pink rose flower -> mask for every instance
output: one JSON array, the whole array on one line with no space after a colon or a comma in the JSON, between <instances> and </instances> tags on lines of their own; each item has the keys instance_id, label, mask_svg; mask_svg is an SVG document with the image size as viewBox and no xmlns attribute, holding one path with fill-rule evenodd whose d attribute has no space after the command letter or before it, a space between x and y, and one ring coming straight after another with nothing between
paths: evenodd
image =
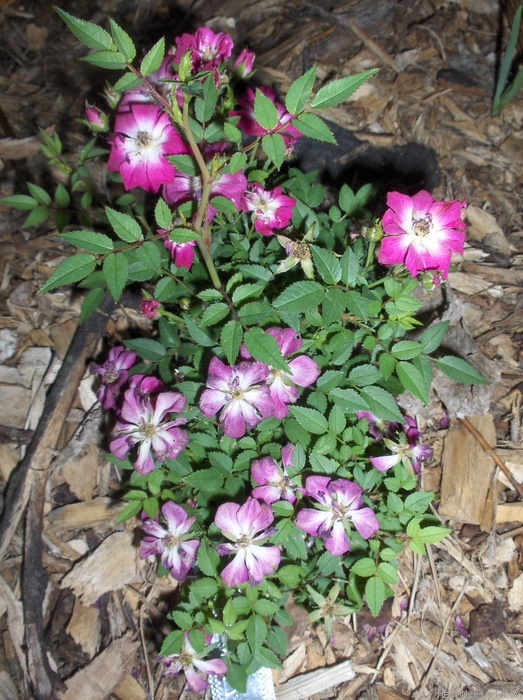
<instances>
[{"instance_id":1,"label":"pink rose flower","mask_svg":"<svg viewBox=\"0 0 523 700\"><path fill-rule=\"evenodd\" d=\"M463 253L466 225L463 218L467 203L461 201L437 202L428 191L422 191L411 197L395 192L389 193L387 197L388 209L383 216L382 225L384 233L378 258L379 262L384 265L405 264L410 274L415 278L420 272L431 271L441 274L442 279L447 279L450 267L452 253Z\"/></svg>"},{"instance_id":2,"label":"pink rose flower","mask_svg":"<svg viewBox=\"0 0 523 700\"><path fill-rule=\"evenodd\" d=\"M296 526L310 535L324 539L326 548L334 557L344 554L350 550L350 542L347 536L347 531L352 523L363 538L368 540L378 532L380 524L372 508L363 506L363 489L357 484L344 479L333 480L326 476L311 476L306 479L305 495L317 501L320 509L304 509L299 512L295 522Z\"/></svg>"},{"instance_id":3,"label":"pink rose flower","mask_svg":"<svg viewBox=\"0 0 523 700\"><path fill-rule=\"evenodd\" d=\"M210 29L205 27L197 30L194 35L185 33L180 37L176 38L175 42L177 47L174 59L176 63L180 63L183 56L186 52L191 50L193 69L196 72L211 70L218 67L226 60L230 58L234 45L232 38L227 34L220 32L216 34Z\"/></svg>"},{"instance_id":4,"label":"pink rose flower","mask_svg":"<svg viewBox=\"0 0 523 700\"><path fill-rule=\"evenodd\" d=\"M262 235L269 236L274 234L275 229L284 229L289 225L292 218L293 209L296 204L296 200L282 193L282 187L277 187L270 191L266 191L259 183L254 183L249 186L249 190L244 193L243 202L243 207L244 211L251 211L255 230Z\"/></svg>"},{"instance_id":5,"label":"pink rose flower","mask_svg":"<svg viewBox=\"0 0 523 700\"><path fill-rule=\"evenodd\" d=\"M272 524L274 517L271 507L252 498L248 498L242 506L234 503L224 503L217 510L214 523L233 544L224 544L217 547L218 555L223 556L236 552L234 559L223 571L221 576L227 586L231 588L247 582L252 585L258 585L266 575L273 573L279 566L282 554L277 546L262 546L262 542L272 534L266 530Z\"/></svg>"},{"instance_id":6,"label":"pink rose flower","mask_svg":"<svg viewBox=\"0 0 523 700\"><path fill-rule=\"evenodd\" d=\"M182 670L185 674L189 690L195 693L204 693L208 686L207 680L198 675L197 670L206 675L215 675L221 679L226 675L228 669L224 659L213 659L205 660L204 658L213 648L211 645L211 638L206 634L206 647L202 653L197 653L190 643L188 633L186 633L184 645L179 654L175 654L164 657L160 657L160 662L164 668L164 675L168 675L177 676Z\"/></svg>"},{"instance_id":7,"label":"pink rose flower","mask_svg":"<svg viewBox=\"0 0 523 700\"><path fill-rule=\"evenodd\" d=\"M288 475L287 468L293 465L292 457L294 450L294 445L289 443L281 449L282 467L271 457L265 457L259 460L253 461L251 465L251 473L253 480L258 486L253 489L252 494L253 497L270 505L280 500L285 500L293 504L297 501L296 493L302 491L300 478L291 479Z\"/></svg>"},{"instance_id":8,"label":"pink rose flower","mask_svg":"<svg viewBox=\"0 0 523 700\"><path fill-rule=\"evenodd\" d=\"M228 437L237 438L243 437L247 429L255 427L262 419L273 415L274 404L265 381L269 373L267 365L257 362L243 362L233 367L226 366L219 358L215 357L210 361L207 388L200 397L199 408L206 417L213 417L220 411L220 424L224 432Z\"/></svg>"},{"instance_id":9,"label":"pink rose flower","mask_svg":"<svg viewBox=\"0 0 523 700\"><path fill-rule=\"evenodd\" d=\"M131 104L128 111L118 113L115 120L115 132L112 137L111 150L107 165L110 172L120 172L126 189L141 187L148 191L157 192L160 186L171 181L175 175L175 170L171 163L166 159L167 155L188 153L188 149L184 141L172 125L170 117L154 104Z\"/></svg>"},{"instance_id":10,"label":"pink rose flower","mask_svg":"<svg viewBox=\"0 0 523 700\"><path fill-rule=\"evenodd\" d=\"M128 379L129 374L128 370L134 365L136 358L136 353L127 350L122 346L116 346L110 350L108 358L102 365L96 364L92 365L90 370L92 374L98 374L102 376L102 383L97 393L97 397L104 409L109 410L115 408L118 395Z\"/></svg>"}]
</instances>

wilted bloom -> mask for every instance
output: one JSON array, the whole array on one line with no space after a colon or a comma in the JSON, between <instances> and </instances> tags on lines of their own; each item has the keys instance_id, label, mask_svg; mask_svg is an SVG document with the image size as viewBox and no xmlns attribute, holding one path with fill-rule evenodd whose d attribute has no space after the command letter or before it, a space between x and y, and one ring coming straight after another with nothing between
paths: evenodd
<instances>
[{"instance_id":1,"label":"wilted bloom","mask_svg":"<svg viewBox=\"0 0 523 700\"><path fill-rule=\"evenodd\" d=\"M187 400L182 394L175 392L164 392L152 399L141 396L132 388L125 393L125 399L122 407L120 420L116 424L114 432L116 437L110 444L110 451L119 459L125 459L132 448L138 445L138 456L134 466L139 473L146 475L155 470L154 454L159 461L176 458L185 448L189 441L187 432L177 427L186 423L186 419L182 417L171 420L164 420L168 414L181 412L185 406Z\"/></svg>"},{"instance_id":2,"label":"wilted bloom","mask_svg":"<svg viewBox=\"0 0 523 700\"><path fill-rule=\"evenodd\" d=\"M243 210L252 212L252 217L255 229L258 233L268 236L273 235L275 229L282 229L288 226L292 218L292 213L296 202L293 198L283 194L281 186L269 191L265 190L259 183L252 183L243 198Z\"/></svg>"},{"instance_id":3,"label":"wilted bloom","mask_svg":"<svg viewBox=\"0 0 523 700\"><path fill-rule=\"evenodd\" d=\"M250 88L247 89L245 95L238 100L238 110L232 113L235 116L241 116L237 126L248 135L258 137L277 132L283 137L288 155L292 153L296 142L302 135L291 123L293 116L287 111L283 105L276 100L276 93L271 87L262 87L258 89L272 101L277 110L278 117L278 121L276 125L273 129L266 129L259 124L256 119L254 108L256 93Z\"/></svg>"},{"instance_id":4,"label":"wilted bloom","mask_svg":"<svg viewBox=\"0 0 523 700\"><path fill-rule=\"evenodd\" d=\"M227 366L215 356L210 363L206 389L201 396L199 407L203 414L208 417L213 417L220 411L220 424L224 432L228 437L237 438L243 437L247 429L254 428L262 419L272 415L274 404L265 381L270 373L267 365L259 362L244 362L232 367Z\"/></svg>"},{"instance_id":5,"label":"wilted bloom","mask_svg":"<svg viewBox=\"0 0 523 700\"><path fill-rule=\"evenodd\" d=\"M208 70L216 68L231 56L234 45L232 38L227 34L220 32L216 34L210 29L205 27L197 30L194 35L185 33L181 37L177 37L175 41L177 47L174 59L176 63L180 63L183 56L187 51L191 51L193 69L197 72Z\"/></svg>"},{"instance_id":6,"label":"wilted bloom","mask_svg":"<svg viewBox=\"0 0 523 700\"><path fill-rule=\"evenodd\" d=\"M141 187L148 191L157 192L160 186L171 181L175 174L175 169L165 156L189 152L187 146L172 124L169 116L154 104L138 104L131 104L128 111L118 113L115 120L115 132L112 138L111 150L107 166L110 172L120 172L126 189Z\"/></svg>"},{"instance_id":7,"label":"wilted bloom","mask_svg":"<svg viewBox=\"0 0 523 700\"><path fill-rule=\"evenodd\" d=\"M296 386L307 387L315 382L320 373L317 363L312 359L304 355L301 355L288 362L290 373L269 366L269 375L266 382L269 387L270 395L274 403L273 415L279 419L283 419L289 412L288 404L294 403L298 400L299 396ZM291 328L281 329L276 327L267 329L267 333L277 340L280 351L285 358L296 353L304 345L301 337ZM246 347L242 345L242 357L247 359L251 357Z\"/></svg>"},{"instance_id":8,"label":"wilted bloom","mask_svg":"<svg viewBox=\"0 0 523 700\"><path fill-rule=\"evenodd\" d=\"M188 633L186 633L184 645L180 653L164 657L160 657L159 661L163 666L165 675L177 676L182 670L185 674L189 690L196 693L202 693L208 688L208 682L197 674L197 670L207 675L215 675L221 679L226 674L228 669L224 659L214 659L204 660L204 658L213 648L210 643L212 639L206 634L206 647L202 653L197 653L190 643Z\"/></svg>"},{"instance_id":9,"label":"wilted bloom","mask_svg":"<svg viewBox=\"0 0 523 700\"><path fill-rule=\"evenodd\" d=\"M236 76L240 78L246 78L252 74L254 65L255 55L253 52L247 49L243 49L237 58L234 63L233 71Z\"/></svg>"},{"instance_id":10,"label":"wilted bloom","mask_svg":"<svg viewBox=\"0 0 523 700\"><path fill-rule=\"evenodd\" d=\"M265 576L274 572L279 565L281 558L281 552L277 546L260 546L272 534L266 531L275 519L271 507L252 498L248 498L242 506L234 503L224 503L217 510L214 523L233 544L224 544L216 547L220 557L236 552L236 557L229 563L220 575L228 587L234 587L247 582L253 585L259 584Z\"/></svg>"},{"instance_id":11,"label":"wilted bloom","mask_svg":"<svg viewBox=\"0 0 523 700\"><path fill-rule=\"evenodd\" d=\"M116 399L122 387L127 382L129 374L128 370L132 367L136 359L136 353L127 350L122 346L116 346L110 350L108 358L102 365L92 365L90 370L92 374L98 374L102 376L102 383L97 393L97 397L104 409L109 410L114 408L116 404Z\"/></svg>"},{"instance_id":12,"label":"wilted bloom","mask_svg":"<svg viewBox=\"0 0 523 700\"><path fill-rule=\"evenodd\" d=\"M101 133L109 131L109 123L108 116L98 108L87 104L85 111L86 123L94 133Z\"/></svg>"},{"instance_id":13,"label":"wilted bloom","mask_svg":"<svg viewBox=\"0 0 523 700\"><path fill-rule=\"evenodd\" d=\"M158 309L161 308L161 303L155 299L143 298L140 305L140 310L143 315L151 319L158 318L160 314L159 315Z\"/></svg>"},{"instance_id":14,"label":"wilted bloom","mask_svg":"<svg viewBox=\"0 0 523 700\"><path fill-rule=\"evenodd\" d=\"M159 556L163 567L170 570L173 577L179 582L183 582L196 560L196 554L201 541L197 539L188 539L188 533L196 518L188 516L184 508L180 505L173 502L166 502L162 508L162 513L167 525L167 530L155 520L146 517L141 527L147 534L141 542L140 556L143 560L152 555Z\"/></svg>"},{"instance_id":15,"label":"wilted bloom","mask_svg":"<svg viewBox=\"0 0 523 700\"><path fill-rule=\"evenodd\" d=\"M251 467L251 474L254 481L258 486L253 489L252 494L253 497L270 505L281 499L293 504L297 501L296 492L303 490L300 488L301 480L292 479L288 476L287 468L293 466L293 459L294 445L289 443L281 449L282 467L270 456L252 462Z\"/></svg>"},{"instance_id":16,"label":"wilted bloom","mask_svg":"<svg viewBox=\"0 0 523 700\"><path fill-rule=\"evenodd\" d=\"M304 509L299 512L295 522L296 526L310 535L324 538L326 549L335 556L344 554L350 550L350 542L347 536L352 522L360 535L367 540L374 536L379 530L379 522L372 508L363 506L363 489L357 484L344 479L333 480L326 476L312 476L307 478L305 488L305 495L312 498L318 502L317 509Z\"/></svg>"},{"instance_id":17,"label":"wilted bloom","mask_svg":"<svg viewBox=\"0 0 523 700\"><path fill-rule=\"evenodd\" d=\"M416 473L420 472L421 462L431 458L432 454L431 448L424 444L408 444L407 435L403 434L399 438L399 442L396 443L388 439L384 440L385 445L391 450L392 454L378 457L370 457L370 461L379 471L384 472L401 463L410 473Z\"/></svg>"},{"instance_id":18,"label":"wilted bloom","mask_svg":"<svg viewBox=\"0 0 523 700\"><path fill-rule=\"evenodd\" d=\"M309 244L313 241L313 228L311 227L301 241L294 241L280 234L276 236L279 243L285 250L287 256L279 265L274 274L280 274L286 272L299 264L308 279L314 279L314 270L311 251Z\"/></svg>"},{"instance_id":19,"label":"wilted bloom","mask_svg":"<svg viewBox=\"0 0 523 700\"><path fill-rule=\"evenodd\" d=\"M412 197L396 192L389 193L387 197L388 209L383 216L382 223L384 234L378 259L381 264L388 265L404 264L412 276L416 277L420 272L429 271L440 273L443 279L447 278L453 252L463 253L466 226L463 218L467 203L461 201L437 202L428 191L421 191Z\"/></svg>"},{"instance_id":20,"label":"wilted bloom","mask_svg":"<svg viewBox=\"0 0 523 700\"><path fill-rule=\"evenodd\" d=\"M355 413L358 420L366 419L369 426L369 433L375 438L375 442L381 442L384 437L395 433L399 427L399 423L383 420L378 418L371 411L360 411Z\"/></svg>"}]
</instances>

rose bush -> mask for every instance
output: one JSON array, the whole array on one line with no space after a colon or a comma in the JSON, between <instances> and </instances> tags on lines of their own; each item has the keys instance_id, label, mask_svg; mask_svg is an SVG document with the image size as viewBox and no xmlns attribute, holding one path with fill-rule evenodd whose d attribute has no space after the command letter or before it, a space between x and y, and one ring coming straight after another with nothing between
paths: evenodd
<instances>
[{"instance_id":1,"label":"rose bush","mask_svg":"<svg viewBox=\"0 0 523 700\"><path fill-rule=\"evenodd\" d=\"M465 360L441 353L447 322L421 327L416 287L439 284L448 277L452 252L463 252L465 203L436 201L429 193L390 193L382 221L371 216L372 184L354 192L344 184L334 205L327 207L315 173L303 173L290 162L297 139L308 137L334 143L334 136L317 112L343 102L374 74L374 70L315 87L315 67L294 82L282 103L272 89L247 87L242 80L253 75L255 58L247 49L237 53L231 38L207 28L179 37L167 51L162 39L135 66L136 48L124 30L111 20L108 31L58 10L67 25L93 52L84 57L90 64L124 72L105 92L115 117L88 105L85 122L104 141L102 150L92 141L80 153L76 170L62 157L60 139L43 134L45 154L68 176L69 187L59 184L53 197L32 183L28 193L2 200L30 212L27 225L40 224L54 211L62 240L81 250L65 259L41 290L78 282L87 289L81 318L93 313L108 292L117 300L127 285L143 290L142 312L154 325L149 336L129 339L92 370L100 380L98 397L115 421L109 459L127 472L127 505L118 522L139 516L143 533L140 554L179 582L177 607L169 614L174 627L160 651L166 674L186 673L191 689L204 690L208 684L199 674L227 675L234 688L244 689L247 676L263 666L278 667L287 650L284 626L292 621L284 608L289 595L312 610L311 620L324 619L330 630L333 614L346 615L367 604L374 615L399 584L398 556L407 546L419 553L448 533L428 511L433 495L418 490L418 473L431 454L414 419L402 413L396 398L405 391L428 403L434 363L453 378L470 383L485 381ZM107 158L108 200L97 209L86 165L91 158ZM225 636L229 642L223 659L213 658L212 635Z\"/></svg>"}]
</instances>

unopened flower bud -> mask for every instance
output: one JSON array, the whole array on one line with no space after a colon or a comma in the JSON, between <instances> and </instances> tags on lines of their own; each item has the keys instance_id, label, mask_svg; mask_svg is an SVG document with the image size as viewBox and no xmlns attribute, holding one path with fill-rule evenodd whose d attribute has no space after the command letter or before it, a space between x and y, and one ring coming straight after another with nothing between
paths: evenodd
<instances>
[{"instance_id":1,"label":"unopened flower bud","mask_svg":"<svg viewBox=\"0 0 523 700\"><path fill-rule=\"evenodd\" d=\"M255 58L255 54L245 48L240 54L236 60L234 64L234 75L239 78L245 78L251 75L253 71L253 66Z\"/></svg>"},{"instance_id":2,"label":"unopened flower bud","mask_svg":"<svg viewBox=\"0 0 523 700\"><path fill-rule=\"evenodd\" d=\"M378 219L371 226L367 227L364 231L364 235L368 240L377 242L381 240L383 236L383 231L381 223Z\"/></svg>"},{"instance_id":3,"label":"unopened flower bud","mask_svg":"<svg viewBox=\"0 0 523 700\"><path fill-rule=\"evenodd\" d=\"M191 75L192 69L192 51L187 51L182 57L179 65L178 72L179 77L182 82L186 82Z\"/></svg>"},{"instance_id":4,"label":"unopened flower bud","mask_svg":"<svg viewBox=\"0 0 523 700\"><path fill-rule=\"evenodd\" d=\"M122 95L113 90L109 87L104 88L104 96L110 109L112 110L116 110L119 104Z\"/></svg>"},{"instance_id":5,"label":"unopened flower bud","mask_svg":"<svg viewBox=\"0 0 523 700\"><path fill-rule=\"evenodd\" d=\"M86 108L85 113L87 126L95 133L103 133L109 131L109 120L106 114L96 107L86 104Z\"/></svg>"}]
</instances>

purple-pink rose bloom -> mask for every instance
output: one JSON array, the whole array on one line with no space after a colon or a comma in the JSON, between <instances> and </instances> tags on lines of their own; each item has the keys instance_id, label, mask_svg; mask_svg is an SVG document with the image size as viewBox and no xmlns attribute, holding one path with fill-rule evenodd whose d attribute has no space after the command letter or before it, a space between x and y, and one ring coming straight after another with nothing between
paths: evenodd
<instances>
[{"instance_id":1,"label":"purple-pink rose bloom","mask_svg":"<svg viewBox=\"0 0 523 700\"><path fill-rule=\"evenodd\" d=\"M296 493L302 490L300 487L301 481L297 482L289 477L287 471L287 467L293 466L293 459L294 445L290 443L281 448L282 466L280 467L274 459L269 456L252 462L251 467L251 473L253 480L258 486L253 489L252 494L253 497L270 505L281 499L286 500L292 504L297 501Z\"/></svg>"},{"instance_id":2,"label":"purple-pink rose bloom","mask_svg":"<svg viewBox=\"0 0 523 700\"><path fill-rule=\"evenodd\" d=\"M172 124L169 116L153 103L130 104L128 110L117 114L109 159L107 165L109 172L120 172L124 185L127 190L137 187L156 193L161 185L171 182L176 172L172 164L167 160L166 155L188 153L188 147Z\"/></svg>"},{"instance_id":3,"label":"purple-pink rose bloom","mask_svg":"<svg viewBox=\"0 0 523 700\"><path fill-rule=\"evenodd\" d=\"M138 445L138 456L134 466L139 473L146 475L153 471L156 467L153 455L160 461L176 458L185 448L189 441L188 432L177 427L186 423L186 419L182 417L171 420L164 420L168 414L181 412L185 406L187 400L182 394L175 392L167 392L161 393L153 399L141 396L133 389L129 389L126 393L119 420L116 424L114 432L116 437L110 444L110 451L119 459L125 459L132 448Z\"/></svg>"},{"instance_id":4,"label":"purple-pink rose bloom","mask_svg":"<svg viewBox=\"0 0 523 700\"><path fill-rule=\"evenodd\" d=\"M412 276L416 277L420 272L429 271L440 272L443 279L447 278L450 267L452 253L462 253L464 248L466 224L463 219L467 204L461 201L437 202L428 191L421 191L412 197L396 192L389 193L387 197L388 209L383 216L382 225L384 233L378 258L379 263L386 265L404 264Z\"/></svg>"},{"instance_id":5,"label":"purple-pink rose bloom","mask_svg":"<svg viewBox=\"0 0 523 700\"><path fill-rule=\"evenodd\" d=\"M206 646L202 653L197 653L190 643L187 632L186 632L184 645L179 654L175 654L168 656L159 659L164 668L164 674L167 675L177 676L182 670L185 674L189 690L195 693L202 693L207 689L208 683L206 679L200 677L197 672L198 670L206 675L215 675L220 679L226 675L228 669L224 659L214 659L204 660L204 658L212 649L210 636L206 634Z\"/></svg>"},{"instance_id":6,"label":"purple-pink rose bloom","mask_svg":"<svg viewBox=\"0 0 523 700\"><path fill-rule=\"evenodd\" d=\"M228 437L237 438L243 437L247 429L255 427L262 419L273 415L274 404L265 381L270 373L267 365L259 362L244 362L232 367L227 366L215 356L210 363L206 389L200 398L199 407L203 414L208 417L213 417L220 411L220 424L224 432Z\"/></svg>"},{"instance_id":7,"label":"purple-pink rose bloom","mask_svg":"<svg viewBox=\"0 0 523 700\"><path fill-rule=\"evenodd\" d=\"M243 207L244 211L251 212L255 230L262 235L269 236L274 234L275 229L283 229L288 226L292 218L293 209L296 204L296 200L282 193L282 187L277 187L267 192L259 183L252 183L249 187L248 191L244 193L243 202Z\"/></svg>"},{"instance_id":8,"label":"purple-pink rose bloom","mask_svg":"<svg viewBox=\"0 0 523 700\"><path fill-rule=\"evenodd\" d=\"M334 556L342 555L350 550L350 542L347 535L351 522L362 537L368 540L378 532L380 524L372 508L363 506L363 489L357 484L344 479L333 480L327 476L311 476L306 479L305 495L319 502L316 509L304 509L299 512L295 521L296 526L310 535L324 539L326 549Z\"/></svg>"},{"instance_id":9,"label":"purple-pink rose bloom","mask_svg":"<svg viewBox=\"0 0 523 700\"><path fill-rule=\"evenodd\" d=\"M252 498L248 498L246 502L241 506L235 503L224 503L217 510L214 523L233 544L224 544L217 547L218 555L223 556L236 552L236 556L231 563L227 565L220 575L228 587L234 587L247 582L253 585L259 584L265 576L272 573L278 568L281 558L281 552L277 546L262 546L261 543L271 535L267 530L274 520L274 516L271 507Z\"/></svg>"},{"instance_id":10,"label":"purple-pink rose bloom","mask_svg":"<svg viewBox=\"0 0 523 700\"><path fill-rule=\"evenodd\" d=\"M266 381L269 388L270 395L274 403L273 415L279 419L285 418L289 412L288 404L294 403L298 400L299 396L296 386L307 387L313 384L320 374L320 370L314 359L301 355L288 362L290 374L269 366L269 375ZM303 345L303 339L291 328L282 329L275 327L267 329L267 333L277 340L280 351L285 358L296 353ZM247 348L242 346L242 357L250 358Z\"/></svg>"},{"instance_id":11,"label":"purple-pink rose bloom","mask_svg":"<svg viewBox=\"0 0 523 700\"><path fill-rule=\"evenodd\" d=\"M183 56L187 51L191 51L193 68L196 72L215 69L226 60L230 58L234 45L232 38L223 32L215 33L210 29L205 27L197 30L194 35L185 33L181 37L177 37L175 41L177 47L174 59L176 63L180 63Z\"/></svg>"},{"instance_id":12,"label":"purple-pink rose bloom","mask_svg":"<svg viewBox=\"0 0 523 700\"><path fill-rule=\"evenodd\" d=\"M91 374L98 374L102 376L102 383L97 393L97 397L104 409L109 410L115 408L117 397L122 387L126 384L129 374L128 370L132 367L136 359L136 353L127 350L122 346L116 346L110 350L108 358L102 365L95 364L91 366Z\"/></svg>"},{"instance_id":13,"label":"purple-pink rose bloom","mask_svg":"<svg viewBox=\"0 0 523 700\"><path fill-rule=\"evenodd\" d=\"M167 530L156 521L147 517L141 526L146 535L141 542L140 556L143 560L152 555L159 556L163 567L170 570L172 576L179 582L183 582L194 564L200 541L196 539L187 539L187 534L196 518L188 516L184 508L180 505L173 502L166 502L162 508L162 513L167 525Z\"/></svg>"}]
</instances>

